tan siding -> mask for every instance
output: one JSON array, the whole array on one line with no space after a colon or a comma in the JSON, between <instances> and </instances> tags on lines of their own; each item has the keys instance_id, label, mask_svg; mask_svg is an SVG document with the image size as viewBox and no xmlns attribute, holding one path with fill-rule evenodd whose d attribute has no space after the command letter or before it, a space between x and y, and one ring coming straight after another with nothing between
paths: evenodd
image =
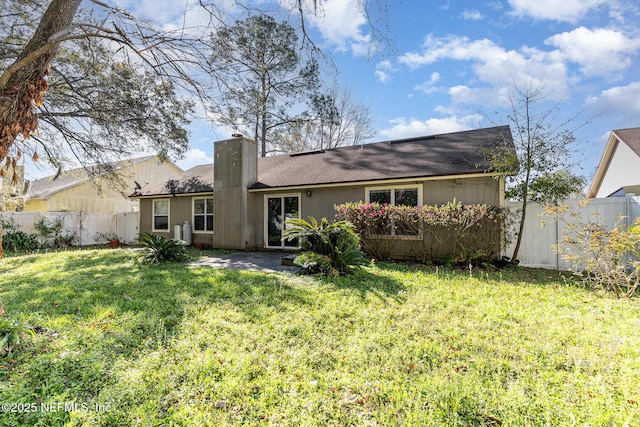
<instances>
[{"instance_id":1,"label":"tan siding","mask_svg":"<svg viewBox=\"0 0 640 427\"><path fill-rule=\"evenodd\" d=\"M23 212L28 212L47 211L47 202L40 199L30 199L32 200L27 200L24 205Z\"/></svg>"},{"instance_id":2,"label":"tan siding","mask_svg":"<svg viewBox=\"0 0 640 427\"><path fill-rule=\"evenodd\" d=\"M488 177L486 178L474 178L428 181L424 182L423 191L423 204L428 205L439 205L455 200L464 204L487 204L499 206L501 204L500 191L500 181Z\"/></svg>"},{"instance_id":3,"label":"tan siding","mask_svg":"<svg viewBox=\"0 0 640 427\"><path fill-rule=\"evenodd\" d=\"M335 217L335 205L347 202L357 202L365 200L365 186L354 186L352 187L334 187L321 189L315 188L310 190L312 196L307 196L307 190L284 190L265 193L250 193L252 210L255 214L253 235L258 248L264 248L264 197L281 194L301 193L301 215L305 220L312 216L318 219L325 217L332 221ZM455 199L464 204L484 203L496 205L500 205L500 181L487 177L479 178L464 178L447 180L427 181L423 183L410 183L404 182L398 186L423 185L423 204L444 204ZM393 186L393 182L387 182L381 185ZM375 187L375 185L367 185L366 187Z\"/></svg>"},{"instance_id":4,"label":"tan siding","mask_svg":"<svg viewBox=\"0 0 640 427\"><path fill-rule=\"evenodd\" d=\"M254 246L250 224L250 220L252 216L247 187L257 181L257 145L254 141L243 138L235 138L229 140L215 142L214 147L215 166L214 171L214 190L215 194L214 211L214 242L218 248L243 249Z\"/></svg>"},{"instance_id":5,"label":"tan siding","mask_svg":"<svg viewBox=\"0 0 640 427\"><path fill-rule=\"evenodd\" d=\"M176 224L184 224L185 221L189 221L193 230L192 204L193 196L178 196L179 197L169 197L169 231L166 233L154 232L154 234L169 238L174 238L174 228ZM153 199L149 199L145 198L140 200L140 224L139 229L141 233L152 231ZM192 240L194 244L201 242L211 245L213 242L213 235L209 233L208 234L198 233L192 233ZM208 197L204 195L194 196L197 198ZM158 199L168 199L165 197L158 197Z\"/></svg>"},{"instance_id":6,"label":"tan siding","mask_svg":"<svg viewBox=\"0 0 640 427\"><path fill-rule=\"evenodd\" d=\"M89 181L51 195L45 203L33 204L29 200L25 205L25 211L28 205L31 211L38 210L54 212L59 211L86 212L128 212L138 210L138 201L127 197L135 188L134 180L143 185L147 182L151 183L168 180L181 171L171 163L160 163L156 158L153 158L126 168L120 171L123 183L123 187L115 190L110 183L97 184L101 188L101 192Z\"/></svg>"},{"instance_id":7,"label":"tan siding","mask_svg":"<svg viewBox=\"0 0 640 427\"><path fill-rule=\"evenodd\" d=\"M128 194L133 193L134 185L133 180L138 181L141 185L145 185L145 181L147 181L151 184L168 180L177 174L181 172L181 170L172 164L160 162L157 158L153 158L134 166L130 177L131 181L130 184L131 188L126 191L132 190Z\"/></svg>"},{"instance_id":8,"label":"tan siding","mask_svg":"<svg viewBox=\"0 0 640 427\"><path fill-rule=\"evenodd\" d=\"M265 196L271 196L281 194L285 194L300 193L300 202L301 218L306 219L312 216L319 220L324 217L332 221L335 217L335 205L350 201L360 201L364 199L364 186L356 187L342 187L322 189L311 189L311 196L307 195L306 190L288 191L278 191L267 193L250 193L251 198L252 210L255 216L254 222L255 226L253 233L254 239L258 248L264 248Z\"/></svg>"},{"instance_id":9,"label":"tan siding","mask_svg":"<svg viewBox=\"0 0 640 427\"><path fill-rule=\"evenodd\" d=\"M152 199L140 199L139 227L138 228L140 233L150 232L152 228Z\"/></svg>"},{"instance_id":10,"label":"tan siding","mask_svg":"<svg viewBox=\"0 0 640 427\"><path fill-rule=\"evenodd\" d=\"M301 200L301 215L305 220L312 216L318 219L325 217L330 220L335 219L335 212L334 205L346 202L357 202L365 200L365 185L349 187L316 188L311 190L311 196L307 195L307 190L302 189L293 191L289 190L274 191L269 193L259 192L250 192L247 199L248 213L248 222L247 227L249 239L247 249L258 248L264 248L264 230L265 196L299 193ZM455 199L465 204L479 203L500 204L500 181L485 177L448 180L428 181L418 185L423 185L423 204L442 204ZM179 196L170 198L170 228L169 233L162 233L167 237L173 237L173 227L178 223L182 224L186 219L193 225L192 210L192 196ZM150 231L152 220L152 199L140 199L140 232ZM210 234L193 234L193 243L200 242L212 244L214 237ZM225 228L230 232L236 229L237 224ZM412 185L405 182L402 186Z\"/></svg>"},{"instance_id":11,"label":"tan siding","mask_svg":"<svg viewBox=\"0 0 640 427\"><path fill-rule=\"evenodd\" d=\"M240 236L243 232L249 215L242 215L241 210L244 203L244 199L245 195L241 187L232 187L230 188L224 188L216 191L216 197L214 201L214 227L215 241L218 247L234 249L245 249Z\"/></svg>"},{"instance_id":12,"label":"tan siding","mask_svg":"<svg viewBox=\"0 0 640 427\"><path fill-rule=\"evenodd\" d=\"M71 188L51 195L48 201L48 211L96 212L124 212L137 210L137 201L128 199L119 192L103 184L100 193L91 183L87 182Z\"/></svg>"}]
</instances>

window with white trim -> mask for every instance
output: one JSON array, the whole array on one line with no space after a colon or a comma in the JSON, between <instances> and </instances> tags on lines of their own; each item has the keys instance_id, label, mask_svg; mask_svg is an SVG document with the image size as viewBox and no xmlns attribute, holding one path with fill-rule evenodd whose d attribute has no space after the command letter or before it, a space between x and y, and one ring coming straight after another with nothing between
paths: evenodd
<instances>
[{"instance_id":1,"label":"window with white trim","mask_svg":"<svg viewBox=\"0 0 640 427\"><path fill-rule=\"evenodd\" d=\"M412 206L413 207L422 205L422 187L419 185L397 185L399 186L379 187L374 187L366 188L366 198L368 203L378 203L382 205ZM407 238L416 238L421 235L421 231L416 230L414 227L398 223L392 218L389 224L389 235Z\"/></svg>"},{"instance_id":2,"label":"window with white trim","mask_svg":"<svg viewBox=\"0 0 640 427\"><path fill-rule=\"evenodd\" d=\"M193 230L203 232L213 232L214 214L213 198L193 198Z\"/></svg>"},{"instance_id":3,"label":"window with white trim","mask_svg":"<svg viewBox=\"0 0 640 427\"><path fill-rule=\"evenodd\" d=\"M152 200L153 207L152 218L153 223L152 226L153 231L158 231L169 232L169 199L160 199L158 200Z\"/></svg>"},{"instance_id":4,"label":"window with white trim","mask_svg":"<svg viewBox=\"0 0 640 427\"><path fill-rule=\"evenodd\" d=\"M366 194L367 202L392 205L396 205L417 206L422 204L420 186L395 186L392 187L366 188Z\"/></svg>"}]
</instances>

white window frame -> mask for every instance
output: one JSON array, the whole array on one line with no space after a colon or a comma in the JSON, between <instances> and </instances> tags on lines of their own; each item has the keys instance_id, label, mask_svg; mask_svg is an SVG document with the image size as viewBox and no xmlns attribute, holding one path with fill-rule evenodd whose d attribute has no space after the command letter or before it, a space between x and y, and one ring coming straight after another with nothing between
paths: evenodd
<instances>
[{"instance_id":1,"label":"white window frame","mask_svg":"<svg viewBox=\"0 0 640 427\"><path fill-rule=\"evenodd\" d=\"M301 193L284 193L282 194L265 194L264 197L263 209L264 223L264 230L263 235L264 243L264 247L270 249L285 249L296 250L300 249L300 246L269 246L268 237L268 199L273 198L298 197L298 218L303 218L302 211L302 198Z\"/></svg>"},{"instance_id":2,"label":"white window frame","mask_svg":"<svg viewBox=\"0 0 640 427\"><path fill-rule=\"evenodd\" d=\"M206 200L210 199L212 200L215 198L212 196L205 196L201 197L192 197L192 213L193 227L192 229L194 234L213 234L215 230L206 230L206 219L207 215L213 216L214 212L210 213L206 211L206 207L207 205ZM205 200L205 213L203 214L196 214L199 215L204 216L204 222L205 230L195 230L195 204L196 200ZM214 226L215 229L215 223Z\"/></svg>"},{"instance_id":3,"label":"white window frame","mask_svg":"<svg viewBox=\"0 0 640 427\"><path fill-rule=\"evenodd\" d=\"M157 232L170 233L170 218L171 204L169 198L164 198L160 199L152 199L152 231ZM167 229L156 229L155 226L156 222L155 220L156 216L165 216L164 214L160 215L156 215L155 209L156 207L156 202L160 202L165 200L167 203Z\"/></svg>"},{"instance_id":4,"label":"white window frame","mask_svg":"<svg viewBox=\"0 0 640 427\"><path fill-rule=\"evenodd\" d=\"M398 184L396 185L369 187L365 187L365 197L366 203L370 203L370 191L390 190L391 201L390 205L395 205L395 190L404 189L417 189L417 206L423 206L423 184ZM392 221L392 232L388 235L378 235L377 238L397 238L405 240L422 240L422 230L420 230L418 235L412 235L396 234Z\"/></svg>"},{"instance_id":5,"label":"white window frame","mask_svg":"<svg viewBox=\"0 0 640 427\"><path fill-rule=\"evenodd\" d=\"M366 203L370 203L370 191L390 190L391 198L391 205L395 205L395 190L404 189L417 189L418 198L417 203L418 207L423 205L423 184L398 184L396 185L383 186L369 187L365 187L365 197Z\"/></svg>"}]
</instances>

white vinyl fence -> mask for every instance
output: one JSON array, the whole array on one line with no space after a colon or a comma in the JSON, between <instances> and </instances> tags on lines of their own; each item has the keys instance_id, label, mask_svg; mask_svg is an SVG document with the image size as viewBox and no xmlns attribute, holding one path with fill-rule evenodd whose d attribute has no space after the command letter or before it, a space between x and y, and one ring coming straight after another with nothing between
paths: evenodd
<instances>
[{"instance_id":1,"label":"white vinyl fence","mask_svg":"<svg viewBox=\"0 0 640 427\"><path fill-rule=\"evenodd\" d=\"M35 224L43 217L49 220L62 219L64 235L75 233L76 237L75 245L89 245L106 242L95 241L96 233L116 233L122 242L132 244L137 243L138 231L138 212L104 213L49 212L1 212L0 216L4 222L12 222L22 231L29 233L36 233Z\"/></svg>"},{"instance_id":2,"label":"white vinyl fence","mask_svg":"<svg viewBox=\"0 0 640 427\"><path fill-rule=\"evenodd\" d=\"M0 217L4 221L13 221L20 230L29 233L35 233L34 225L42 216L49 219L62 218L64 234L76 233L76 245L88 245L99 243L95 241L96 233L116 233L124 243L136 244L138 235L138 212L104 213L44 212L0 212ZM545 215L545 209L538 204L529 203L526 223L519 255L520 265L525 266L566 270L571 268L553 249L563 235L566 226L562 222L558 222ZM598 212L600 218L610 228L618 225L621 218L629 225L635 218L640 217L640 196L629 195L625 197L593 199L582 209L580 221L585 222L592 220L594 212ZM517 211L520 207L520 203L507 201L506 207L512 211ZM515 245L515 238L506 249L505 255L511 256ZM578 208L579 200L565 201L574 209ZM543 222L549 223L543 226Z\"/></svg>"},{"instance_id":3,"label":"white vinyl fence","mask_svg":"<svg viewBox=\"0 0 640 427\"><path fill-rule=\"evenodd\" d=\"M572 268L552 249L564 235L566 225L561 221L556 221L545 215L545 209L538 204L530 203L527 208L527 214L522 242L518 257L521 266L548 268L566 270ZM594 219L593 214L597 212L600 220L605 226L611 229L620 224L631 224L635 218L640 217L640 196L628 195L624 197L590 199L589 203L583 208L579 208L580 200L569 200L562 203L570 204L570 210L581 209L580 222L587 222ZM520 209L522 203L508 201L506 205L509 210L516 211ZM506 256L511 256L515 245L515 237L506 250ZM565 216L566 220L571 221L570 216ZM543 226L543 222L548 224Z\"/></svg>"}]
</instances>

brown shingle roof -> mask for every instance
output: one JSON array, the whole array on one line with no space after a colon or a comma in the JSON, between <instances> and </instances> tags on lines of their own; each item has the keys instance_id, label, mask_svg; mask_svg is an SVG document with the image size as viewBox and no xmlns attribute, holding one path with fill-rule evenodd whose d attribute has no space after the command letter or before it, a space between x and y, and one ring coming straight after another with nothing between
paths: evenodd
<instances>
[{"instance_id":1,"label":"brown shingle roof","mask_svg":"<svg viewBox=\"0 0 640 427\"><path fill-rule=\"evenodd\" d=\"M344 147L316 152L260 158L259 164L258 182L250 188L268 188L393 179L436 176L458 175L484 172L492 166L486 159L487 152L498 147L506 147L511 151L515 150L509 125L489 128L367 144L360 146Z\"/></svg>"},{"instance_id":2,"label":"brown shingle roof","mask_svg":"<svg viewBox=\"0 0 640 427\"><path fill-rule=\"evenodd\" d=\"M256 189L327 184L420 177L459 175L487 172L492 166L486 159L488 151L503 148L515 152L509 125L489 128L367 144L360 146L344 147L305 153L258 158L258 181L249 188ZM185 171L169 181L146 187L132 197L205 192L213 192L213 165L201 165Z\"/></svg>"},{"instance_id":3,"label":"brown shingle roof","mask_svg":"<svg viewBox=\"0 0 640 427\"><path fill-rule=\"evenodd\" d=\"M197 193L213 192L213 164L206 164L193 167L164 182L156 183L146 186L133 195L133 197L139 196L160 195L184 194Z\"/></svg>"},{"instance_id":4,"label":"brown shingle roof","mask_svg":"<svg viewBox=\"0 0 640 427\"><path fill-rule=\"evenodd\" d=\"M615 130L612 132L621 140L627 145L640 157L640 128L636 127L637 128L631 128Z\"/></svg>"}]
</instances>

